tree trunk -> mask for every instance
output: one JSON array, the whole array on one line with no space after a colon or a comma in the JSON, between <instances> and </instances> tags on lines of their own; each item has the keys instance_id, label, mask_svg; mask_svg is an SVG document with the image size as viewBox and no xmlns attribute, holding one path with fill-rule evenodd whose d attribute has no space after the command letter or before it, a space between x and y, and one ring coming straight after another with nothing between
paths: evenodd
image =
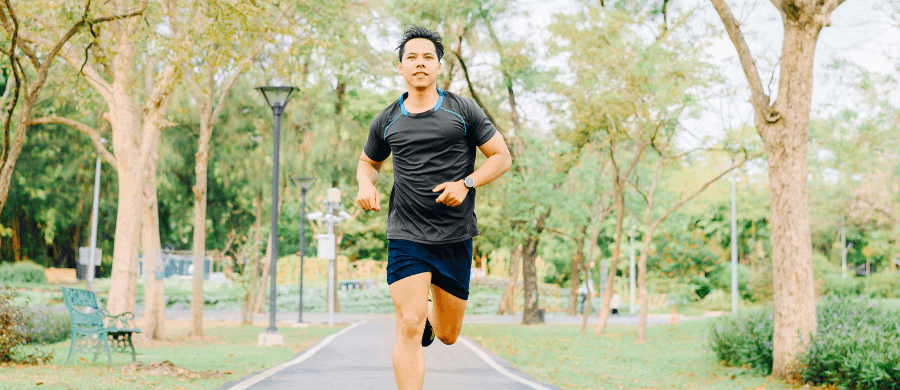
<instances>
[{"instance_id":1,"label":"tree trunk","mask_svg":"<svg viewBox=\"0 0 900 390\"><path fill-rule=\"evenodd\" d=\"M552 208L548 208L545 212L537 217L534 229L524 244L522 260L524 312L522 324L537 324L543 322L538 313L538 292L536 268L535 264L540 237L545 225L545 221L550 215Z\"/></svg>"},{"instance_id":2,"label":"tree trunk","mask_svg":"<svg viewBox=\"0 0 900 390\"><path fill-rule=\"evenodd\" d=\"M146 322L144 332L149 339L159 340L165 338L165 296L163 278L157 279L155 275L157 271L165 271L161 256L161 247L158 222L158 208L156 182L156 170L155 165L146 171L144 212L141 241L142 241L145 282L145 306L144 315Z\"/></svg>"},{"instance_id":3,"label":"tree trunk","mask_svg":"<svg viewBox=\"0 0 900 390\"><path fill-rule=\"evenodd\" d=\"M808 211L807 164L806 159L815 49L820 30L831 23L831 14L844 0L818 2L787 0L773 3L781 13L784 30L777 101L770 105L770 97L766 95L754 60L737 22L724 0L711 0L737 52L750 87L751 99L755 112L754 121L765 148L769 167L774 303L773 375L783 378L795 377L798 367L796 357L806 349L807 343L816 330L815 303L811 256L811 242Z\"/></svg>"},{"instance_id":4,"label":"tree trunk","mask_svg":"<svg viewBox=\"0 0 900 390\"><path fill-rule=\"evenodd\" d=\"M580 281L580 267L584 262L584 243L587 226L585 225L580 228L574 239L574 248L570 266L569 303L568 301L567 315L571 316L575 316L577 312L576 308L578 300L577 292Z\"/></svg>"},{"instance_id":5,"label":"tree trunk","mask_svg":"<svg viewBox=\"0 0 900 390\"><path fill-rule=\"evenodd\" d=\"M515 314L514 294L516 285L518 280L519 270L519 265L521 261L523 247L521 244L516 246L515 250L510 254L509 263L509 276L507 284L496 315L502 315L506 313L513 315Z\"/></svg>"},{"instance_id":6,"label":"tree trunk","mask_svg":"<svg viewBox=\"0 0 900 390\"><path fill-rule=\"evenodd\" d=\"M797 369L796 356L807 349L807 343L816 330L815 298L811 254L811 241L808 206L807 161L808 130L812 88L814 54L819 28L811 28L786 18L778 101L783 99L783 105L776 104L775 109L784 116L772 125L760 123L760 115L756 114L757 124L768 156L772 228L774 304L773 375L785 378L793 376Z\"/></svg>"},{"instance_id":7,"label":"tree trunk","mask_svg":"<svg viewBox=\"0 0 900 390\"><path fill-rule=\"evenodd\" d=\"M610 262L606 286L603 292L603 296L601 308L599 312L599 322L594 332L599 333L606 328L606 324L610 313L610 303L612 296L612 291L615 280L617 266L620 255L621 244L623 232L623 223L625 211L624 196L624 186L617 174L615 181L615 200L616 222L615 240L613 254L612 258Z\"/></svg>"},{"instance_id":8,"label":"tree trunk","mask_svg":"<svg viewBox=\"0 0 900 390\"><path fill-rule=\"evenodd\" d=\"M656 225L652 225L644 235L642 241L642 250L638 260L637 268L637 277L638 299L640 306L640 313L637 336L637 342L642 343L646 341L646 333L648 314L648 303L649 297L646 285L646 274L647 270L646 263L650 249L652 238Z\"/></svg>"},{"instance_id":9,"label":"tree trunk","mask_svg":"<svg viewBox=\"0 0 900 390\"><path fill-rule=\"evenodd\" d=\"M194 270L192 285L191 310L191 326L190 335L195 336L203 336L203 311L204 307L203 288L203 278L205 271L207 191L207 173L209 153L209 144L212 133L210 119L211 111L210 102L202 102L198 107L201 112L200 135L198 147L195 157L195 184L193 188L194 200L193 258Z\"/></svg>"}]
</instances>

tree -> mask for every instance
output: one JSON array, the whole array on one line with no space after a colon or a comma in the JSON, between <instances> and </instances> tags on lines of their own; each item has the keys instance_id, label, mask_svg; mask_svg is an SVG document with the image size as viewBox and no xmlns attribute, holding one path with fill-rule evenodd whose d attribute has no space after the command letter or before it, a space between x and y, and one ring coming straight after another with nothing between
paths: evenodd
<instances>
[{"instance_id":1,"label":"tree","mask_svg":"<svg viewBox=\"0 0 900 390\"><path fill-rule=\"evenodd\" d=\"M50 118L42 118L35 120L31 117L35 106L45 85L53 62L74 36L86 27L93 29L110 22L121 22L142 14L146 9L146 1L129 11L120 8L107 15L96 16L97 11L91 9L91 1L87 0L82 8L80 5L76 8L85 10L80 15L60 13L50 16L54 21L46 17L36 17L42 5L33 3L27 4L18 12L9 0L4 0L0 5L0 23L9 37L9 50L2 52L7 56L14 83L7 79L6 90L3 95L4 115L2 124L5 133L0 174L0 211L8 196L13 171L18 157L26 140L27 130L32 123L50 123ZM11 128L20 96L22 100L22 106L18 113L15 130L10 140ZM23 63L19 52L23 53L32 67L30 73ZM105 150L100 142L99 135L93 138L99 150ZM21 20L20 13L26 15L25 26ZM105 153L106 160L114 162L109 153ZM34 77L33 81L28 81L29 73ZM53 36L47 39L42 33Z\"/></svg>"},{"instance_id":2,"label":"tree","mask_svg":"<svg viewBox=\"0 0 900 390\"><path fill-rule=\"evenodd\" d=\"M820 30L831 23L831 13L845 0L772 0L773 5L781 14L784 29L778 90L778 96L774 101L766 94L752 55L738 23L724 0L711 0L736 50L749 84L756 128L765 147L769 171L773 259L774 303L773 375L784 378L793 377L798 369L796 357L807 349L807 343L816 332L815 297L812 268L807 179L807 159L808 133L815 51Z\"/></svg>"}]
</instances>

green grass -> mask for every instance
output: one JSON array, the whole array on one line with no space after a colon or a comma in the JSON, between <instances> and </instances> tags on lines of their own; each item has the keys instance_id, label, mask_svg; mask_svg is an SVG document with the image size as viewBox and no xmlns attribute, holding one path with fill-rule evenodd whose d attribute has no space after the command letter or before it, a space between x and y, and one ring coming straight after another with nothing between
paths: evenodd
<instances>
[{"instance_id":1,"label":"green grass","mask_svg":"<svg viewBox=\"0 0 900 390\"><path fill-rule=\"evenodd\" d=\"M214 324L205 326L206 335L202 338L188 338L186 325L168 327L167 332L169 340L161 342L136 342L137 360L147 363L167 360L180 367L193 371L218 371L223 374L220 378L196 379L163 375L150 375L122 372L121 367L132 362L130 355L113 354L113 367L106 367L106 355L100 355L96 363L90 362L94 355L84 354L74 355L69 366L63 366L69 349L69 341L38 347L53 350L53 360L48 364L32 366L20 365L0 365L0 389L71 389L88 390L111 389L216 389L225 383L290 360L319 340L341 329L341 327L311 326L304 328L278 327L289 345L278 347L257 347L257 335L265 331L265 326L229 326Z\"/></svg>"},{"instance_id":2,"label":"green grass","mask_svg":"<svg viewBox=\"0 0 900 390\"><path fill-rule=\"evenodd\" d=\"M705 339L714 319L683 323L677 326L663 325L648 328L648 342L641 344L636 343L636 327L611 327L602 335L595 334L591 325L586 334L580 334L580 326L544 325L521 326L495 325L467 325L462 332L509 361L517 368L541 380L564 389L739 389L753 388L780 389L799 388L776 379L755 376L740 368L724 367L717 362L712 352L703 351L707 343Z\"/></svg>"}]
</instances>

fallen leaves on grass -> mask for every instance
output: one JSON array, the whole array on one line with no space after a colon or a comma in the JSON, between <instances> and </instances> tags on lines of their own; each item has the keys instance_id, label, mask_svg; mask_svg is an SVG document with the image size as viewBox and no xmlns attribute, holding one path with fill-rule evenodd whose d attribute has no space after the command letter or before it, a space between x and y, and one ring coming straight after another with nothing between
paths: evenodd
<instances>
[{"instance_id":1,"label":"fallen leaves on grass","mask_svg":"<svg viewBox=\"0 0 900 390\"><path fill-rule=\"evenodd\" d=\"M138 361L121 367L121 372L126 373L137 373L149 375L159 375L174 376L192 379L199 379L222 378L225 373L218 371L191 371L176 365L167 360L157 362L153 362L148 364Z\"/></svg>"}]
</instances>

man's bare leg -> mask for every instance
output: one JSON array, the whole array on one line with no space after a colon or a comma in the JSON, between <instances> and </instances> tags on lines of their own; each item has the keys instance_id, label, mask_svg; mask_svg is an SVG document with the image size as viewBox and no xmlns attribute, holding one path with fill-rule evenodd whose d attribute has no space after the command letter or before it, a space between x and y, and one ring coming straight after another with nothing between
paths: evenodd
<instances>
[{"instance_id":1,"label":"man's bare leg","mask_svg":"<svg viewBox=\"0 0 900 390\"><path fill-rule=\"evenodd\" d=\"M393 352L393 364L395 376L399 390L422 390L425 369L424 364L424 356L421 342L428 310L428 291L431 284L431 273L427 272L406 277L391 284L389 288L396 312L397 337Z\"/></svg>"},{"instance_id":2,"label":"man's bare leg","mask_svg":"<svg viewBox=\"0 0 900 390\"><path fill-rule=\"evenodd\" d=\"M455 343L461 331L467 301L459 298L445 291L436 285L432 285L432 290L434 298L433 305L429 309L429 319L437 338L447 345Z\"/></svg>"}]
</instances>

